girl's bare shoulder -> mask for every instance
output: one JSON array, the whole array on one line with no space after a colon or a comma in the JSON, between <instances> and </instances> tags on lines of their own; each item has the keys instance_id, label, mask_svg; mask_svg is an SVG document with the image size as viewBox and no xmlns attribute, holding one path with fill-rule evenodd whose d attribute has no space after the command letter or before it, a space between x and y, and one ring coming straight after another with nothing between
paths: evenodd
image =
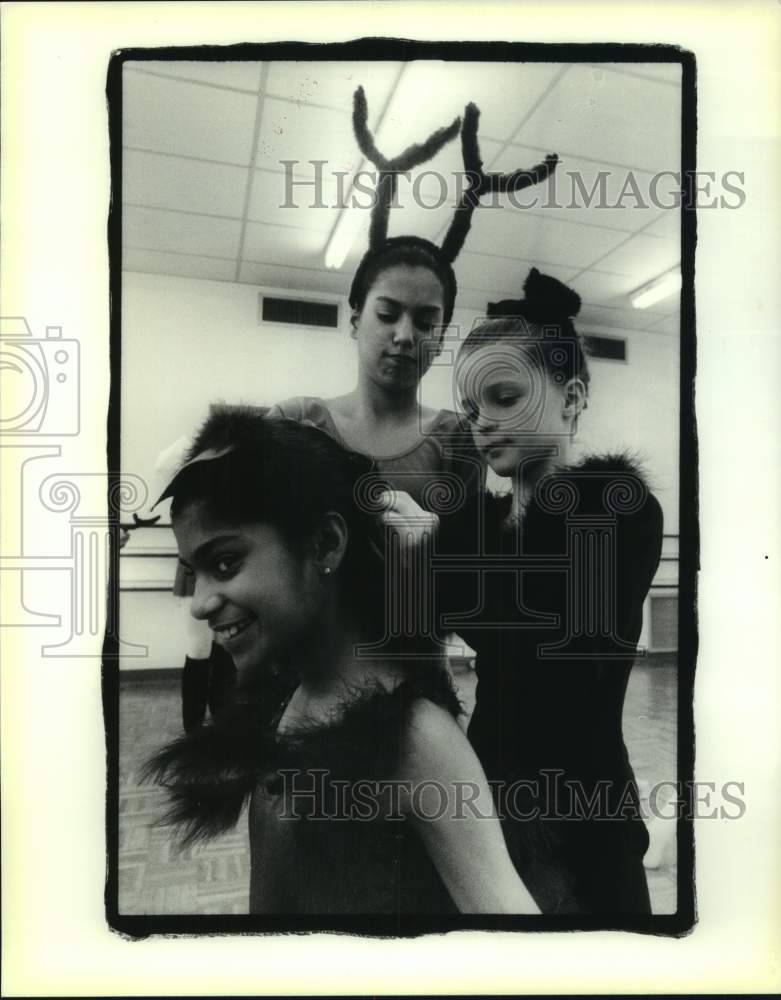
<instances>
[{"instance_id":1,"label":"girl's bare shoulder","mask_svg":"<svg viewBox=\"0 0 781 1000\"><path fill-rule=\"evenodd\" d=\"M401 766L403 777L415 780L426 780L443 776L451 772L454 767L461 769L467 762L471 765L473 754L465 735L453 714L446 708L424 697L419 697L409 707L401 743Z\"/></svg>"}]
</instances>

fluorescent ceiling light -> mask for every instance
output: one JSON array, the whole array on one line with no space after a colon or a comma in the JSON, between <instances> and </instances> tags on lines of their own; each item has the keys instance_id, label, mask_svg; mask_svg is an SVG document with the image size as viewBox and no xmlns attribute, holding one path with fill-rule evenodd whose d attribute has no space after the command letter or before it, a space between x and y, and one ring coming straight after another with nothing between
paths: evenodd
<instances>
[{"instance_id":1,"label":"fluorescent ceiling light","mask_svg":"<svg viewBox=\"0 0 781 1000\"><path fill-rule=\"evenodd\" d=\"M393 91L383 110L374 134L377 148L391 157L410 143L400 141L398 131L398 117L392 114L392 108L416 106L422 93L431 95L435 84L444 67L443 60L417 60L404 64ZM325 267L336 270L342 266L369 211L368 207L364 208L351 206L352 184L346 195L346 204L342 209L325 248ZM363 158L355 173L363 171L376 172L376 168L368 161ZM371 94L366 95L371 101Z\"/></svg>"},{"instance_id":2,"label":"fluorescent ceiling light","mask_svg":"<svg viewBox=\"0 0 781 1000\"><path fill-rule=\"evenodd\" d=\"M680 271L677 267L639 288L631 295L631 305L637 309L645 309L674 293L680 291L682 284Z\"/></svg>"},{"instance_id":3,"label":"fluorescent ceiling light","mask_svg":"<svg viewBox=\"0 0 781 1000\"><path fill-rule=\"evenodd\" d=\"M325 252L325 264L327 268L336 269L340 268L347 256L364 219L360 209L344 207L328 242Z\"/></svg>"}]
</instances>

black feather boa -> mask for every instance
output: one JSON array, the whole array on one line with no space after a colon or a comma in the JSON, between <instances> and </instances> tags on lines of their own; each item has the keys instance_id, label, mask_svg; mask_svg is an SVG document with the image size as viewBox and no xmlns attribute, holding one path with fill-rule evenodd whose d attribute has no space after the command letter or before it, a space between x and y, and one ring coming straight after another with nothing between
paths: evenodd
<instances>
[{"instance_id":1,"label":"black feather boa","mask_svg":"<svg viewBox=\"0 0 781 1000\"><path fill-rule=\"evenodd\" d=\"M246 802L261 778L278 767L323 767L343 779L384 779L392 775L399 756L401 738L411 705L417 699L426 698L448 710L455 718L462 710L448 673L439 663L423 663L411 668L409 676L391 692L378 684L347 696L334 724L311 724L281 738L275 732L280 712L269 722L268 711L256 703L237 703L213 723L179 737L159 750L142 768L142 781L155 781L166 789L170 805L158 824L178 826L182 848L227 832L235 826Z\"/></svg>"}]
</instances>

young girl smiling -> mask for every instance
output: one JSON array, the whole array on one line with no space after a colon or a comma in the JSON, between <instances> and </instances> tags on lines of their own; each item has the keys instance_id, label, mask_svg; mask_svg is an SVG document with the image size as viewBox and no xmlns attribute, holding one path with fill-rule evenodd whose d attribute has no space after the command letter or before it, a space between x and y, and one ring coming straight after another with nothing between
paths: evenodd
<instances>
[{"instance_id":1,"label":"young girl smiling","mask_svg":"<svg viewBox=\"0 0 781 1000\"><path fill-rule=\"evenodd\" d=\"M368 459L346 451L320 430L281 418L269 419L233 407L211 417L196 440L191 457L167 488L181 559L194 577L193 614L206 620L234 659L238 673L237 704L220 718L164 748L151 763L150 772L167 787L172 800L169 819L182 825L186 841L213 835L233 826L248 803L251 859L250 912L284 914L443 914L459 912L534 913L538 910L511 863L482 768L456 720L460 707L435 647L414 637L400 641L402 656L365 657L360 648L381 636L385 625L385 575L378 543L383 531L379 516L356 502L362 484L377 475ZM269 725L263 703L269 662L300 679ZM474 793L474 808L454 818L464 786Z\"/></svg>"}]
</instances>

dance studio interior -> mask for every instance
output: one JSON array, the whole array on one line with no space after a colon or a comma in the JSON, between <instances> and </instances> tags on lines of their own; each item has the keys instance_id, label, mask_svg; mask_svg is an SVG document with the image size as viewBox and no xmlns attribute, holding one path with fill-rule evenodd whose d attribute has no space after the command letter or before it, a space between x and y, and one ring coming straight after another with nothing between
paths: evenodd
<instances>
[{"instance_id":1,"label":"dance studio interior","mask_svg":"<svg viewBox=\"0 0 781 1000\"><path fill-rule=\"evenodd\" d=\"M492 302L517 298L532 266L568 284L583 300L575 325L589 347L590 402L579 423L575 448L592 453L628 452L641 462L664 515L662 556L645 603L639 649L624 702L623 733L641 797L676 777L677 715L681 221L675 201L681 157L681 64L672 63L612 63L401 61L125 61L122 71L121 471L144 480L146 491L120 552L119 875L120 914L246 914L250 862L246 822L203 845L178 850L170 831L156 823L163 810L163 791L139 779L143 760L182 731L181 674L186 653L187 609L173 593L178 554L166 502L153 509L178 442L188 441L214 401L265 407L294 396L333 397L355 386L357 360L347 299L353 275L367 245L370 214L355 175L374 168L364 161L352 131L353 93L362 85L377 146L388 157L447 125L472 101L480 109L479 142L485 171L510 172L558 154L559 168L545 183L476 210L464 248L454 264L459 289L445 347L419 385L421 404L459 410L452 369L458 345ZM388 234L409 233L440 243L455 209L463 166L457 139L399 183ZM653 815L645 867L654 915L676 913L677 876L674 821ZM467 710L476 695L473 662L463 648L450 665ZM487 487L501 493L506 482L490 472Z\"/></svg>"}]
</instances>

